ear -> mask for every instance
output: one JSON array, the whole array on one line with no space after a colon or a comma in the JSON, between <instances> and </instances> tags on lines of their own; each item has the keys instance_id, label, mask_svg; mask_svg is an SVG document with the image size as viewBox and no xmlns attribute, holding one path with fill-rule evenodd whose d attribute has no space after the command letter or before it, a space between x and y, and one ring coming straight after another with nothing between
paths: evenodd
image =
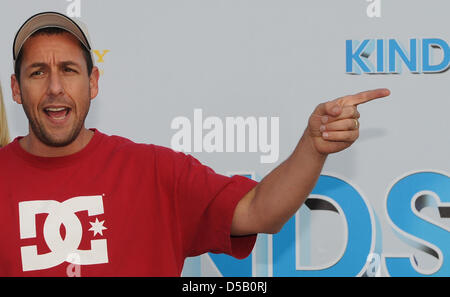
<instances>
[{"instance_id":1,"label":"ear","mask_svg":"<svg viewBox=\"0 0 450 297\"><path fill-rule=\"evenodd\" d=\"M90 95L92 101L98 94L99 89L98 86L99 76L100 76L98 67L94 66L92 70L92 72L89 79L90 83Z\"/></svg>"},{"instance_id":2,"label":"ear","mask_svg":"<svg viewBox=\"0 0 450 297\"><path fill-rule=\"evenodd\" d=\"M19 104L22 104L22 100L20 87L19 82L15 74L14 73L11 77L11 86L13 98L14 101Z\"/></svg>"}]
</instances>

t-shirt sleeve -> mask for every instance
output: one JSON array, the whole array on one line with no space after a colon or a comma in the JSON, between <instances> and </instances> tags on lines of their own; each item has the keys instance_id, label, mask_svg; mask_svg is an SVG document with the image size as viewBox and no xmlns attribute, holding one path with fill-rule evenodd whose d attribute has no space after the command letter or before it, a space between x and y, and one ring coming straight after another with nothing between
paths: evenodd
<instances>
[{"instance_id":1,"label":"t-shirt sleeve","mask_svg":"<svg viewBox=\"0 0 450 297\"><path fill-rule=\"evenodd\" d=\"M257 182L242 176L237 175L230 177L218 174L209 167L202 164L192 156L169 150L165 150L166 158L170 158L173 163L173 172L176 177L173 195L176 202L176 215L179 222L180 233L184 256L189 257L196 256L208 252L227 254L239 259L245 258L252 252L256 239L256 234L252 235L235 237L230 235L233 215L238 202L252 189L256 186Z\"/></svg>"}]
</instances>

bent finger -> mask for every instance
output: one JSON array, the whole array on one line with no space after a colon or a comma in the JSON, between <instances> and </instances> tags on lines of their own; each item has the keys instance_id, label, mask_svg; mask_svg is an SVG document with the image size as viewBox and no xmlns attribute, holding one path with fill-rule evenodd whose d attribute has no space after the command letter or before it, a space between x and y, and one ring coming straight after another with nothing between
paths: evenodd
<instances>
[{"instance_id":1,"label":"bent finger","mask_svg":"<svg viewBox=\"0 0 450 297\"><path fill-rule=\"evenodd\" d=\"M348 118L346 119L338 120L321 126L320 129L321 132L330 131L346 131L355 130L359 129L359 123L357 119L352 118Z\"/></svg>"},{"instance_id":2,"label":"bent finger","mask_svg":"<svg viewBox=\"0 0 450 297\"><path fill-rule=\"evenodd\" d=\"M359 136L359 130L353 130L349 131L326 131L322 133L322 138L325 140L337 142L352 142L356 141Z\"/></svg>"},{"instance_id":3,"label":"bent finger","mask_svg":"<svg viewBox=\"0 0 450 297\"><path fill-rule=\"evenodd\" d=\"M342 112L337 116L326 115L322 116L322 124L325 124L340 120L349 118L358 119L360 118L360 114L356 106L353 106L349 105L347 106L343 106L342 108Z\"/></svg>"}]
</instances>

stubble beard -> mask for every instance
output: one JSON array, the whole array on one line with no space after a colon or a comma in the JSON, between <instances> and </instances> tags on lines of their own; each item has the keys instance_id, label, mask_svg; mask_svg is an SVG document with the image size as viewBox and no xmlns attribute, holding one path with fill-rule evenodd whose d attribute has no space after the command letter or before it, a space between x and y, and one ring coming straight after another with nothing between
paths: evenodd
<instances>
[{"instance_id":1,"label":"stubble beard","mask_svg":"<svg viewBox=\"0 0 450 297\"><path fill-rule=\"evenodd\" d=\"M73 143L78 137L80 133L84 126L86 117L90 108L90 100L88 100L88 104L86 110L82 113L81 117L75 122L69 132L62 138L58 138L53 135L48 131L46 129L44 125L40 123L37 119L33 117L29 107L26 102L27 102L26 98L22 98L22 103L24 111L27 117L32 131L37 138L44 144L51 147L64 147L69 145ZM74 112L72 108L71 113ZM90 93L90 87L89 89L89 95ZM71 116L75 116L73 113Z\"/></svg>"}]
</instances>

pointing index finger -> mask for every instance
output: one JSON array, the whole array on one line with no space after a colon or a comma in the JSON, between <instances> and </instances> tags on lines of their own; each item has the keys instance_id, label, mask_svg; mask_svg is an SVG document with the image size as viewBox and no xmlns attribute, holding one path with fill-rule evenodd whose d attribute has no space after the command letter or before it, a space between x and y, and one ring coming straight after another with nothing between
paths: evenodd
<instances>
[{"instance_id":1,"label":"pointing index finger","mask_svg":"<svg viewBox=\"0 0 450 297\"><path fill-rule=\"evenodd\" d=\"M382 89L378 89L361 92L360 93L342 98L343 105L352 105L356 106L373 100L376 99L382 98L390 95L390 91L389 89L381 88Z\"/></svg>"}]
</instances>

